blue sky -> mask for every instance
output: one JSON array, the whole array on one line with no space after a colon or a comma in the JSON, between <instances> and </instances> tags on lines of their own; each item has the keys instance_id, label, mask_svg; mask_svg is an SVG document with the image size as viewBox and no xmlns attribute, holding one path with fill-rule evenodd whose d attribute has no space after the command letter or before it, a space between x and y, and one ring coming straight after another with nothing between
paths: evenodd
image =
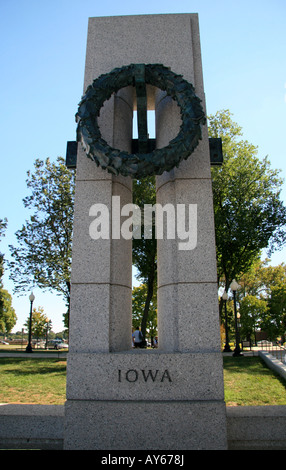
<instances>
[{"instance_id":1,"label":"blue sky","mask_svg":"<svg viewBox=\"0 0 286 470\"><path fill-rule=\"evenodd\" d=\"M32 169L35 158L55 160L58 155L65 156L67 140L75 140L76 125L74 118L83 90L83 84L88 17L166 13L199 13L199 18L205 89L208 115L222 109L229 109L233 114L233 119L243 128L244 138L259 147L259 157L268 155L273 168L282 170L281 175L285 179L286 63L285 57L286 45L285 23L286 17L286 0L225 0L175 1L164 0L137 2L132 1L64 0L0 0L0 45L1 63L0 86L1 111L0 115L1 151L0 218L8 217L8 227L5 238L0 242L0 250L9 259L8 244L16 244L14 233L21 227L28 215L23 206L22 199L27 195L26 172ZM48 317L52 319L54 332L63 329L62 314L65 309L64 303L58 295L44 293L35 288L35 306L43 306ZM20 297L13 295L13 303L18 319L15 331L21 329L29 314L29 302L28 293ZM286 249L272 256L272 264L286 263ZM4 286L12 295L13 287L7 271L4 278ZM286 205L286 185L283 186L282 197Z\"/></svg>"}]
</instances>

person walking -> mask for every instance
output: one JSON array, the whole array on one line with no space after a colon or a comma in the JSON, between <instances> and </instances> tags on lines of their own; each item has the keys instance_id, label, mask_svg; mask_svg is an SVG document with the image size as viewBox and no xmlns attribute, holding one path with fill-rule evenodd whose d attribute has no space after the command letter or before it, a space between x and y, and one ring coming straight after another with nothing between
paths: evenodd
<instances>
[{"instance_id":1,"label":"person walking","mask_svg":"<svg viewBox=\"0 0 286 470\"><path fill-rule=\"evenodd\" d=\"M141 347L142 345L143 336L138 326L136 329L133 333L133 339L135 348Z\"/></svg>"}]
</instances>

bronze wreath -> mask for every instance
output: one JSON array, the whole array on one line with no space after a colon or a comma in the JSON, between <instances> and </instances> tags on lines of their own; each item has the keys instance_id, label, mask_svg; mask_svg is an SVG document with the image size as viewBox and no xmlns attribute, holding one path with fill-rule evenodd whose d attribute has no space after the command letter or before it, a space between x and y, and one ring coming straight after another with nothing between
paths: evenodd
<instances>
[{"instance_id":1,"label":"bronze wreath","mask_svg":"<svg viewBox=\"0 0 286 470\"><path fill-rule=\"evenodd\" d=\"M104 102L110 98L113 93L118 91L122 88L134 84L134 64L113 69L110 73L99 76L87 89L81 101L76 116L77 126L77 141L82 143L88 157L94 160L96 164L116 175L130 176L134 178L139 178L150 175L161 174L165 171L170 171L174 166L178 166L181 161L188 158L198 144L201 137L201 125L206 123L206 119L201 104L201 100L196 96L193 86L181 77L164 66L159 64L151 64L145 65L145 82L163 90L177 102L180 108L182 122L178 135L165 147L146 154L138 153L133 154L110 147L101 135L97 120L101 108Z\"/></svg>"}]
</instances>

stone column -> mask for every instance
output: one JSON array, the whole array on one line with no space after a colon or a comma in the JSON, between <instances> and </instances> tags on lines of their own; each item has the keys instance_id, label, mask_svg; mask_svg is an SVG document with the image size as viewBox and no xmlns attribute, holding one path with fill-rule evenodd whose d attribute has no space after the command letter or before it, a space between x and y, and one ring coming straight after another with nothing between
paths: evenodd
<instances>
[{"instance_id":1,"label":"stone column","mask_svg":"<svg viewBox=\"0 0 286 470\"><path fill-rule=\"evenodd\" d=\"M191 224L197 214L197 241L189 250L178 250L180 238L158 240L159 350L131 350L131 246L129 240L91 240L88 229L92 219L89 215L90 207L96 203L106 204L111 210L112 196L120 194L122 205L131 202L131 181L127 178L115 178L95 166L80 149L77 174L72 271L72 291L70 345L67 375L67 398L65 420L65 449L141 449L145 450L158 449L168 450L183 449L226 449L226 419L224 399L222 360L220 349L213 214L207 129L205 125L202 141L193 155L176 169L157 178L157 202L163 205L169 203L176 209L178 204L197 209L191 213ZM198 22L197 14L178 14L93 18L89 19L85 81L85 87L101 74L131 63L161 63L194 84L196 93L204 100ZM102 111L102 132L113 145L130 145L131 94L110 99ZM180 122L175 104L160 92L156 93L157 146L165 146L176 131Z\"/></svg>"},{"instance_id":2,"label":"stone column","mask_svg":"<svg viewBox=\"0 0 286 470\"><path fill-rule=\"evenodd\" d=\"M132 202L132 178L115 177L98 167L88 158L79 144L78 149L75 204L71 288L70 339L70 352L105 352L129 349L131 344L132 284L132 240L126 240L119 235L115 240L112 236L112 214L125 204ZM132 101L132 90L125 90L107 102L101 114L101 124L102 134L110 145L119 147L130 151L133 106ZM92 238L92 223L99 215L100 204L106 208L109 219L108 224L109 234L106 238L96 240ZM114 201L114 196L120 197Z\"/></svg>"},{"instance_id":3,"label":"stone column","mask_svg":"<svg viewBox=\"0 0 286 470\"><path fill-rule=\"evenodd\" d=\"M158 317L159 343L163 351L220 352L220 336L217 294L217 277L214 224L212 189L207 131L206 125L203 131L203 139L199 146L187 161L182 162L179 167L157 178L157 202L163 205L172 204L176 209L176 229L179 218L183 215L177 211L182 210L186 218L182 231L176 232L176 239L169 239L158 240ZM171 129L178 129L180 122L180 117L177 105L167 97L159 100L156 113L158 123L157 128L157 146L162 147L169 143ZM183 229L185 229L187 238L183 239L185 235Z\"/></svg>"}]
</instances>

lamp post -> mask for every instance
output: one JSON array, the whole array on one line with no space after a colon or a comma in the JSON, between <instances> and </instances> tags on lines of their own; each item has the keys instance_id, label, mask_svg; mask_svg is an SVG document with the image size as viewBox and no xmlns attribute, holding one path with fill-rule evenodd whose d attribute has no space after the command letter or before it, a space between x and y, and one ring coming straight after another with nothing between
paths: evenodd
<instances>
[{"instance_id":1,"label":"lamp post","mask_svg":"<svg viewBox=\"0 0 286 470\"><path fill-rule=\"evenodd\" d=\"M224 299L225 307L225 346L223 352L230 352L232 351L229 344L228 329L227 312L227 305L226 303L228 299L228 296L226 290L225 290L222 296L223 301Z\"/></svg>"},{"instance_id":2,"label":"lamp post","mask_svg":"<svg viewBox=\"0 0 286 470\"><path fill-rule=\"evenodd\" d=\"M233 292L234 305L235 323L235 327L236 345L234 350L233 357L235 357L242 356L240 346L240 342L239 331L237 322L237 318L236 299L236 292L240 286L236 281L235 278L230 285L230 287Z\"/></svg>"},{"instance_id":3,"label":"lamp post","mask_svg":"<svg viewBox=\"0 0 286 470\"><path fill-rule=\"evenodd\" d=\"M29 327L29 337L28 344L26 348L26 352L28 353L32 353L33 352L31 342L32 323L32 310L33 302L35 298L35 297L32 291L29 297L30 303L30 310Z\"/></svg>"},{"instance_id":4,"label":"lamp post","mask_svg":"<svg viewBox=\"0 0 286 470\"><path fill-rule=\"evenodd\" d=\"M45 349L48 349L48 338L49 330L51 326L51 320L47 319L46 324L46 340Z\"/></svg>"}]
</instances>

